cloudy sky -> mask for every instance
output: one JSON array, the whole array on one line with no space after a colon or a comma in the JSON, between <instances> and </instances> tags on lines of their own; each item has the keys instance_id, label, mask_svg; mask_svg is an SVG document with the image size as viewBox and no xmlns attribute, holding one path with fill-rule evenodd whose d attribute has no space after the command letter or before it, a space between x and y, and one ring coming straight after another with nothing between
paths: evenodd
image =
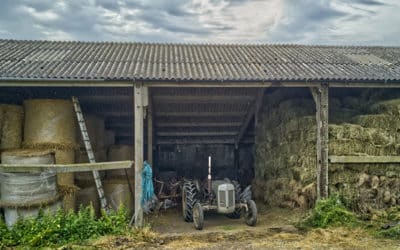
<instances>
[{"instance_id":1,"label":"cloudy sky","mask_svg":"<svg viewBox=\"0 0 400 250\"><path fill-rule=\"evenodd\" d=\"M0 38L17 39L83 40L88 41L132 41L198 43L280 43L325 44L380 45L400 45L400 0L394 0L63 0L0 0Z\"/></svg>"}]
</instances>

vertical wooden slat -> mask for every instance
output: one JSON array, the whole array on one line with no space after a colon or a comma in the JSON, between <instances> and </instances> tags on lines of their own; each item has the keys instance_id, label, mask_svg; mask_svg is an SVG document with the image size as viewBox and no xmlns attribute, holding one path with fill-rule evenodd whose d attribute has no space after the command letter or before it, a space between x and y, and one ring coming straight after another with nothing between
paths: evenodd
<instances>
[{"instance_id":1,"label":"vertical wooden slat","mask_svg":"<svg viewBox=\"0 0 400 250\"><path fill-rule=\"evenodd\" d=\"M148 92L148 103L147 122L147 134L148 138L147 151L147 161L151 164L149 165L153 165L153 109L151 91L151 89L149 89Z\"/></svg>"},{"instance_id":2,"label":"vertical wooden slat","mask_svg":"<svg viewBox=\"0 0 400 250\"><path fill-rule=\"evenodd\" d=\"M134 129L135 161L134 159L135 167L135 212L134 216L135 220L135 226L140 227L143 225L143 210L141 205L142 193L142 180L143 158L143 111L143 105L142 100L143 96L143 87L141 82L139 83L135 83L134 90Z\"/></svg>"},{"instance_id":3,"label":"vertical wooden slat","mask_svg":"<svg viewBox=\"0 0 400 250\"><path fill-rule=\"evenodd\" d=\"M329 133L328 120L328 105L329 101L328 100L329 90L328 85L324 84L320 88L321 98L320 112L321 126L320 130L321 138L321 178L320 176L321 182L320 192L321 194L321 198L328 198L328 186L329 182L328 173L328 156L329 136L328 131Z\"/></svg>"},{"instance_id":4,"label":"vertical wooden slat","mask_svg":"<svg viewBox=\"0 0 400 250\"><path fill-rule=\"evenodd\" d=\"M328 197L328 146L329 142L328 133L328 96L329 94L328 89L328 85L324 84L317 88L311 88L311 92L314 100L316 104L316 113L317 135L316 150L317 148L317 200Z\"/></svg>"}]
</instances>

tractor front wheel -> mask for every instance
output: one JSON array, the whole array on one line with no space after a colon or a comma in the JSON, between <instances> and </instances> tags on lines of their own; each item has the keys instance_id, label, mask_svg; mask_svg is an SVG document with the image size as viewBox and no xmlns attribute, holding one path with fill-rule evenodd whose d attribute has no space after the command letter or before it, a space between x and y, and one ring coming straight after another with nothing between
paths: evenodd
<instances>
[{"instance_id":1,"label":"tractor front wheel","mask_svg":"<svg viewBox=\"0 0 400 250\"><path fill-rule=\"evenodd\" d=\"M197 230L201 230L203 229L204 221L204 215L203 208L200 203L197 202L194 206L193 209L193 220L195 227Z\"/></svg>"},{"instance_id":2,"label":"tractor front wheel","mask_svg":"<svg viewBox=\"0 0 400 250\"><path fill-rule=\"evenodd\" d=\"M252 200L248 200L247 202L247 206L248 208L245 214L245 220L247 225L251 226L255 226L257 222L257 210L256 203Z\"/></svg>"}]
</instances>

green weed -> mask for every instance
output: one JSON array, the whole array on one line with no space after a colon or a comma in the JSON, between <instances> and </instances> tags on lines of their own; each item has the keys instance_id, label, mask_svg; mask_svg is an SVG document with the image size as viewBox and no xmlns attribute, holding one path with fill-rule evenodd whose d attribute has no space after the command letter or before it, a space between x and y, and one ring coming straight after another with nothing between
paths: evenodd
<instances>
[{"instance_id":1,"label":"green weed","mask_svg":"<svg viewBox=\"0 0 400 250\"><path fill-rule=\"evenodd\" d=\"M310 227L325 228L329 226L354 226L360 223L355 214L347 209L336 195L334 195L328 198L318 201L315 207L310 214L301 224L306 227Z\"/></svg>"},{"instance_id":2,"label":"green weed","mask_svg":"<svg viewBox=\"0 0 400 250\"><path fill-rule=\"evenodd\" d=\"M40 212L38 218L21 219L9 230L1 217L0 220L0 248L18 246L40 247L41 246L54 246L66 244L72 242L81 242L108 234L121 234L128 231L128 219L126 209L122 208L118 211L112 211L108 214L103 212L101 217L97 219L94 211L91 206L86 208L82 208L76 213L71 212L67 213L61 210L54 214L48 214Z\"/></svg>"}]
</instances>

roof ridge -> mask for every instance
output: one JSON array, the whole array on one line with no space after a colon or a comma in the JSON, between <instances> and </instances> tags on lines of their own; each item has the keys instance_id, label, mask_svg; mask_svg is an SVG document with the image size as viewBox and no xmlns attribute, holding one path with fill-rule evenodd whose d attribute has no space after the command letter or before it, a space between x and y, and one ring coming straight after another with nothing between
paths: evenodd
<instances>
[{"instance_id":1,"label":"roof ridge","mask_svg":"<svg viewBox=\"0 0 400 250\"><path fill-rule=\"evenodd\" d=\"M290 43L278 43L280 42L263 43L259 42L255 43L244 43L204 42L157 42L145 41L147 42L139 41L96 41L74 40L55 40L33 39L6 39L0 38L0 42L29 42L52 43L64 43L87 44L121 44L132 45L136 44L143 45L151 45L158 46L156 45L169 46L199 46L216 47L220 46L225 47L262 47L266 46L273 47L298 47L313 48L311 47L320 48L381 48L385 49L396 48L400 48L400 44L399 46L391 45L393 46L375 45L345 45L323 44L312 44Z\"/></svg>"}]
</instances>

